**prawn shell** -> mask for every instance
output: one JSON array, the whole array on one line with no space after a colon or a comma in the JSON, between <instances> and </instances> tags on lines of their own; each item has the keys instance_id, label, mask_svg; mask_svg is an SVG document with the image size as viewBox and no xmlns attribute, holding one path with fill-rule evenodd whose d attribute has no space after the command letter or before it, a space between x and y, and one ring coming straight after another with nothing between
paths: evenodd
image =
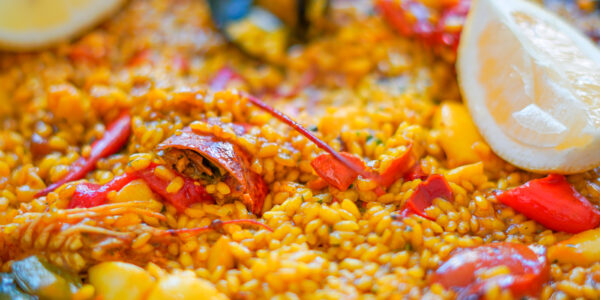
<instances>
[{"instance_id":1,"label":"prawn shell","mask_svg":"<svg viewBox=\"0 0 600 300\"><path fill-rule=\"evenodd\" d=\"M193 132L189 127L185 127L180 135L173 135L158 146L158 150L175 149L193 151L209 160L227 172L239 187L235 187L245 195L242 198L243 203L255 214L260 215L265 198L268 192L268 186L261 176L251 171L250 166L250 155L239 146L231 142L220 139L213 135L209 134L200 134Z\"/></svg>"}]
</instances>

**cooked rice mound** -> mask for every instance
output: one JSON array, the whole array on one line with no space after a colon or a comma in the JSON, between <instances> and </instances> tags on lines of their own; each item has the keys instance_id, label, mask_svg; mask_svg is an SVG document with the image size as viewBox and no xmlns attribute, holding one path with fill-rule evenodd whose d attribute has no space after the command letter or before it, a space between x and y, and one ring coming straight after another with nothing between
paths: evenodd
<instances>
[{"instance_id":1,"label":"cooked rice mound","mask_svg":"<svg viewBox=\"0 0 600 300\"><path fill-rule=\"evenodd\" d=\"M506 190L541 176L519 170L498 158L476 134L447 131L439 111L445 107L451 111L463 109L456 84L453 65L427 51L421 44L399 36L378 15L333 6L332 27L304 45L292 47L282 66L269 65L247 56L224 39L212 24L206 2L195 0L133 0L113 19L77 40L40 53L0 55L0 272L10 272L13 262L35 254L57 266L79 274L84 283L75 293L76 299L90 299L117 286L98 283L109 268L99 264L118 260L143 268L122 267L141 279L127 289L151 289L141 294L161 300L179 285L192 298L199 289L216 297L239 299L394 299L453 299L457 293L429 281L429 276L455 249L502 241L550 246L572 235L553 231L498 202L492 190ZM170 136L179 135L187 127L238 145L247 156L249 172L261 175L269 189L259 212L250 208L242 190L233 190L226 176L212 177L204 189L216 201L194 203L182 210L161 198L142 179L134 180L120 190L107 193L107 204L91 208L69 208L69 202L81 182L103 185L124 174L142 170L155 163L154 175L166 181L173 194L184 184L156 148ZM252 93L293 118L335 149L352 153L366 160L374 170L385 169L392 159L411 147L423 173L445 175L455 200L434 199L427 218L414 214L398 218L399 211L423 179L400 179L381 192L372 181L360 177L344 192L321 183L310 162L324 152L297 131L249 103L242 92ZM116 154L100 159L86 178L66 184L42 197L35 197L40 190L66 176L72 163L91 154L90 143L103 137L109 123L127 109L131 117L131 134L125 146ZM542 299L600 298L600 263L582 268L550 261L550 279L539 294ZM600 197L600 174L595 170L568 177L569 182L595 205ZM253 219L273 229L247 224L229 224L198 234L160 234L172 229L195 228L238 219ZM213 90L210 84L222 68L234 69L242 79L228 81L224 90ZM491 288L485 295L490 299L510 296L509 292ZM198 176L224 169L207 162ZM251 128L240 136L230 124L248 124ZM177 168L177 159L169 161Z\"/></svg>"}]
</instances>

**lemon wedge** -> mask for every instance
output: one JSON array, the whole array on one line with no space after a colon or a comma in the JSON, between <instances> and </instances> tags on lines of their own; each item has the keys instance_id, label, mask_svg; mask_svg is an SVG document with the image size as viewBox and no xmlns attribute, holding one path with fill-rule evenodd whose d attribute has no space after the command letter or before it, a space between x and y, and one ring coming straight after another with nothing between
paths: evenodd
<instances>
[{"instance_id":1,"label":"lemon wedge","mask_svg":"<svg viewBox=\"0 0 600 300\"><path fill-rule=\"evenodd\" d=\"M0 0L0 48L10 50L31 50L45 47L57 42L68 39L97 23L115 11L126 0Z\"/></svg>"},{"instance_id":2,"label":"lemon wedge","mask_svg":"<svg viewBox=\"0 0 600 300\"><path fill-rule=\"evenodd\" d=\"M600 50L582 34L558 17L533 3L521 0L479 0L474 3L462 33L457 62L458 78L464 100L479 131L494 151L505 160L521 168L536 172L574 173L588 170L600 164Z\"/></svg>"}]
</instances>

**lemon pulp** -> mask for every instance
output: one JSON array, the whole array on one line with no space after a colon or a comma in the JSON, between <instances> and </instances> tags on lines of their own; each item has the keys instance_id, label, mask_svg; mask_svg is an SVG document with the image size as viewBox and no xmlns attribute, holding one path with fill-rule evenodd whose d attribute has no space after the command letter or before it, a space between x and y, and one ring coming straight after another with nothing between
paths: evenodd
<instances>
[{"instance_id":1,"label":"lemon pulp","mask_svg":"<svg viewBox=\"0 0 600 300\"><path fill-rule=\"evenodd\" d=\"M578 32L557 17L531 3L515 0L480 0L476 4L469 18L461 39L461 47L457 64L462 91L475 122L486 140L501 157L518 166L533 171L570 173L588 169L600 163L600 155L591 155L593 151L600 153L600 51Z\"/></svg>"}]
</instances>

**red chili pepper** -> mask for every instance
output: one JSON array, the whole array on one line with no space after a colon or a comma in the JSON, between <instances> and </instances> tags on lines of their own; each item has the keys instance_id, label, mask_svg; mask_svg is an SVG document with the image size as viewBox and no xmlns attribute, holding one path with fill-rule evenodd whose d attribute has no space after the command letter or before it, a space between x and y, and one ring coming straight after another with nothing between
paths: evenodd
<instances>
[{"instance_id":1,"label":"red chili pepper","mask_svg":"<svg viewBox=\"0 0 600 300\"><path fill-rule=\"evenodd\" d=\"M431 206L435 198L442 198L451 201L453 200L453 194L449 185L443 176L437 174L433 174L424 182L420 183L405 204L402 214L405 216L414 213L423 217L433 220L433 219L425 213L425 209Z\"/></svg>"},{"instance_id":2,"label":"red chili pepper","mask_svg":"<svg viewBox=\"0 0 600 300\"><path fill-rule=\"evenodd\" d=\"M502 193L497 196L500 202L510 207L550 229L557 231L562 231L570 233L576 233L600 226L600 211L591 204L584 196L579 193L571 186L563 175L552 174L544 178L532 180L516 188Z\"/></svg>"},{"instance_id":3,"label":"red chili pepper","mask_svg":"<svg viewBox=\"0 0 600 300\"><path fill-rule=\"evenodd\" d=\"M527 246L515 243L502 242L489 244L471 248L461 249L457 251L447 260L438 267L431 277L431 282L440 284L448 289L454 289L458 291L457 299L477 299L484 295L486 291L492 284L496 284L502 289L510 289L513 297L536 296L541 289L543 284L549 280L549 266L546 259L544 247ZM481 281L476 276L476 272L496 267L505 266L510 270L510 274L493 277Z\"/></svg>"},{"instance_id":4,"label":"red chili pepper","mask_svg":"<svg viewBox=\"0 0 600 300\"><path fill-rule=\"evenodd\" d=\"M149 168L139 171L138 172L138 176L146 182L152 191L156 193L175 207L178 211L182 212L192 204L204 202L205 203L213 203L214 201L212 197L201 184L188 177L181 174L177 174L183 178L184 182L183 186L175 193L171 193L167 192L167 187L170 183L170 181L160 178L154 174L154 169L158 166L153 164Z\"/></svg>"},{"instance_id":5,"label":"red chili pepper","mask_svg":"<svg viewBox=\"0 0 600 300\"><path fill-rule=\"evenodd\" d=\"M91 146L91 152L88 158L80 158L71 165L68 173L65 177L49 186L35 195L37 198L45 195L66 183L84 178L86 174L95 169L97 161L113 154L120 150L126 143L129 137L131 128L131 117L127 111L122 113L117 119L110 124L101 139L94 142Z\"/></svg>"},{"instance_id":6,"label":"red chili pepper","mask_svg":"<svg viewBox=\"0 0 600 300\"><path fill-rule=\"evenodd\" d=\"M319 176L330 185L341 191L346 191L353 182L355 181L359 174L331 156L329 153L324 153L312 160L311 165ZM347 152L340 152L341 155L350 161L357 164L362 164L364 168L364 162L359 158Z\"/></svg>"},{"instance_id":7,"label":"red chili pepper","mask_svg":"<svg viewBox=\"0 0 600 300\"><path fill-rule=\"evenodd\" d=\"M116 177L111 181L105 185L101 185L85 182L77 185L75 192L72 197L68 206L68 208L86 208L93 207L107 203L107 194L112 191L119 191L130 182L138 178L137 173L127 173Z\"/></svg>"}]
</instances>

